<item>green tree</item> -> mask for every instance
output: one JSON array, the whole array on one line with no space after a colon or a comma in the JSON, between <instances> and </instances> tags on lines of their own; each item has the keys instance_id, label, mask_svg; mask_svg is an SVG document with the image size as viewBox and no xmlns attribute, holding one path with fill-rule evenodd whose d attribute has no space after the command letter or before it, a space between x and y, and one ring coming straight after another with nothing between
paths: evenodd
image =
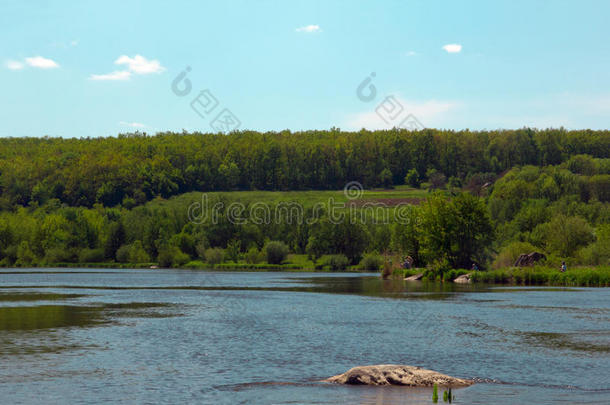
<instances>
[{"instance_id":1,"label":"green tree","mask_svg":"<svg viewBox=\"0 0 610 405\"><path fill-rule=\"evenodd\" d=\"M104 248L104 254L107 259L114 260L116 259L116 253L119 248L124 244L125 240L125 230L123 225L120 221L118 222L114 222L110 225L108 233L108 237L105 243Z\"/></svg>"},{"instance_id":2,"label":"green tree","mask_svg":"<svg viewBox=\"0 0 610 405\"><path fill-rule=\"evenodd\" d=\"M392 186L393 176L391 171L387 168L386 168L382 170L382 171L379 175L379 176L378 180L380 185L385 188L388 188Z\"/></svg>"},{"instance_id":3,"label":"green tree","mask_svg":"<svg viewBox=\"0 0 610 405\"><path fill-rule=\"evenodd\" d=\"M449 202L439 194L436 194L428 199L422 207L421 242L422 252L429 261L436 259L441 260L446 259L454 268L469 268L474 260L481 264L486 261L493 238L493 229L487 209L482 200L467 193L462 193Z\"/></svg>"},{"instance_id":4,"label":"green tree","mask_svg":"<svg viewBox=\"0 0 610 405\"><path fill-rule=\"evenodd\" d=\"M136 240L131 246L129 252L129 263L147 263L151 262L150 257L144 248L140 240Z\"/></svg>"},{"instance_id":5,"label":"green tree","mask_svg":"<svg viewBox=\"0 0 610 405\"><path fill-rule=\"evenodd\" d=\"M419 188L421 183L419 175L416 169L411 169L409 171L405 177L405 184L407 184L414 188Z\"/></svg>"},{"instance_id":6,"label":"green tree","mask_svg":"<svg viewBox=\"0 0 610 405\"><path fill-rule=\"evenodd\" d=\"M582 217L567 217L561 214L553 217L551 221L542 225L545 238L544 240L548 250L564 257L569 257L574 255L579 248L587 245L595 240L594 232L590 225Z\"/></svg>"},{"instance_id":7,"label":"green tree","mask_svg":"<svg viewBox=\"0 0 610 405\"><path fill-rule=\"evenodd\" d=\"M241 245L241 241L239 240L231 240L227 245L225 252L227 260L237 263L239 260Z\"/></svg>"},{"instance_id":8,"label":"green tree","mask_svg":"<svg viewBox=\"0 0 610 405\"><path fill-rule=\"evenodd\" d=\"M289 250L285 243L278 241L269 241L265 246L265 250L267 258L267 262L270 264L281 264L287 257Z\"/></svg>"}]
</instances>

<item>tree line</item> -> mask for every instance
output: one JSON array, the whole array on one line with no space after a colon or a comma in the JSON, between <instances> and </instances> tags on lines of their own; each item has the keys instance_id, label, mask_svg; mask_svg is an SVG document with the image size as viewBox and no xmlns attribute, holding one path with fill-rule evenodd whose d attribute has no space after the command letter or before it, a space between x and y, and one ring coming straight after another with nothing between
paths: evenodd
<instances>
[{"instance_id":1,"label":"tree line","mask_svg":"<svg viewBox=\"0 0 610 405\"><path fill-rule=\"evenodd\" d=\"M183 266L195 260L217 263L222 261L281 262L288 252L306 255L314 261L329 260L330 267L357 264L370 270L380 266L379 257L386 250L413 257L415 265L445 268L496 267L510 266L519 254L537 250L546 254L550 263L566 260L571 264L610 264L610 163L607 131L524 130L487 132L425 130L416 133L400 130L350 133L334 130L291 134L242 132L229 135L161 134L151 137L141 133L101 139L0 139L0 177L2 186L0 218L0 266L46 265L60 263L157 263L164 266ZM226 208L241 197L233 193L213 193L209 206L220 206L214 221L199 223L189 218L189 207L201 200L202 191L247 189L339 189L354 178L366 186L408 184L416 188L424 184L430 190L448 188L444 193L431 192L422 204L407 206L400 220L371 217L335 221L329 212L306 206L300 219L284 216L265 223L246 217L244 221L234 222Z\"/></svg>"},{"instance_id":2,"label":"tree line","mask_svg":"<svg viewBox=\"0 0 610 405\"><path fill-rule=\"evenodd\" d=\"M341 189L348 181L358 181L366 187L389 187L406 182L416 185L426 180L448 180L455 184L484 182L515 166L532 165L539 166L558 165L576 155L586 154L596 158L608 158L610 154L610 131L550 129L542 130L530 129L487 131L458 131L427 129L421 131L393 130L348 132L334 128L327 131L283 132L266 132L240 131L229 135L194 133L159 133L153 136L142 133L122 134L117 137L68 139L60 138L0 138L0 210L14 209L18 206L42 205L53 198L71 206L93 207L97 203L109 208L118 205L131 208L159 196L165 198L192 191Z\"/></svg>"}]
</instances>

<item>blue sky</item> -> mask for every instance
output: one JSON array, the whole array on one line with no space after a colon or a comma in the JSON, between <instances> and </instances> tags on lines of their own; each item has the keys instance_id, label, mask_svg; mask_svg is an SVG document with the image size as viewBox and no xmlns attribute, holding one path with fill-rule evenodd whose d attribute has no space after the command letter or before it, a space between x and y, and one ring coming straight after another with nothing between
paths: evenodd
<instances>
[{"instance_id":1,"label":"blue sky","mask_svg":"<svg viewBox=\"0 0 610 405\"><path fill-rule=\"evenodd\" d=\"M396 122L385 123L376 112L389 95L426 127L483 129L535 127L608 128L610 117L610 44L610 1L191 1L0 1L0 83L3 103L0 112L0 136L107 136L130 131L194 130L212 131L210 124L220 111L227 107L240 122L240 129L271 130L383 128ZM206 88L219 104L209 115L196 113L189 104ZM173 79L188 66L192 92L179 97L170 89ZM377 97L367 102L358 98L355 90L371 74Z\"/></svg>"}]
</instances>

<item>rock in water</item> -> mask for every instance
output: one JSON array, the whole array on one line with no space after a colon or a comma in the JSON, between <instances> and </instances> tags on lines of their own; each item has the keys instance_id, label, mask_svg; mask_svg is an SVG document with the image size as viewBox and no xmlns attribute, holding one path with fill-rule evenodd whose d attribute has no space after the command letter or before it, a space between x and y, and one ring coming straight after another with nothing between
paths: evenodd
<instances>
[{"instance_id":1,"label":"rock in water","mask_svg":"<svg viewBox=\"0 0 610 405\"><path fill-rule=\"evenodd\" d=\"M404 278L405 281L420 281L423 277L423 273L421 273L408 277Z\"/></svg>"},{"instance_id":2,"label":"rock in water","mask_svg":"<svg viewBox=\"0 0 610 405\"><path fill-rule=\"evenodd\" d=\"M430 387L436 384L445 387L462 387L474 384L472 380L461 379L442 374L434 371L412 366L402 365L372 365L355 367L342 374L334 376L324 380L326 382L355 385L375 385L379 386L390 385L395 385L415 387Z\"/></svg>"},{"instance_id":3,"label":"rock in water","mask_svg":"<svg viewBox=\"0 0 610 405\"><path fill-rule=\"evenodd\" d=\"M465 274L458 277L453 280L454 283L470 283L472 282L471 275L469 274Z\"/></svg>"}]
</instances>

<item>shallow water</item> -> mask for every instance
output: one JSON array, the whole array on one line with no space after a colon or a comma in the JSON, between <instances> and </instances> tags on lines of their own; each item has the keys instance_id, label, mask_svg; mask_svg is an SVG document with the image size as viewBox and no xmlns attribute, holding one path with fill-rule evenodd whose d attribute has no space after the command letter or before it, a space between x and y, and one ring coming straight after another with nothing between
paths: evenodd
<instances>
[{"instance_id":1,"label":"shallow water","mask_svg":"<svg viewBox=\"0 0 610 405\"><path fill-rule=\"evenodd\" d=\"M357 365L388 363L418 365L455 376L478 379L474 386L454 391L455 403L494 404L533 403L610 403L610 289L574 288L518 288L410 283L380 280L376 275L344 274L208 272L169 270L18 269L0 271L0 396L2 403L181 403L368 404L431 403L431 389L338 386L317 382Z\"/></svg>"}]
</instances>

